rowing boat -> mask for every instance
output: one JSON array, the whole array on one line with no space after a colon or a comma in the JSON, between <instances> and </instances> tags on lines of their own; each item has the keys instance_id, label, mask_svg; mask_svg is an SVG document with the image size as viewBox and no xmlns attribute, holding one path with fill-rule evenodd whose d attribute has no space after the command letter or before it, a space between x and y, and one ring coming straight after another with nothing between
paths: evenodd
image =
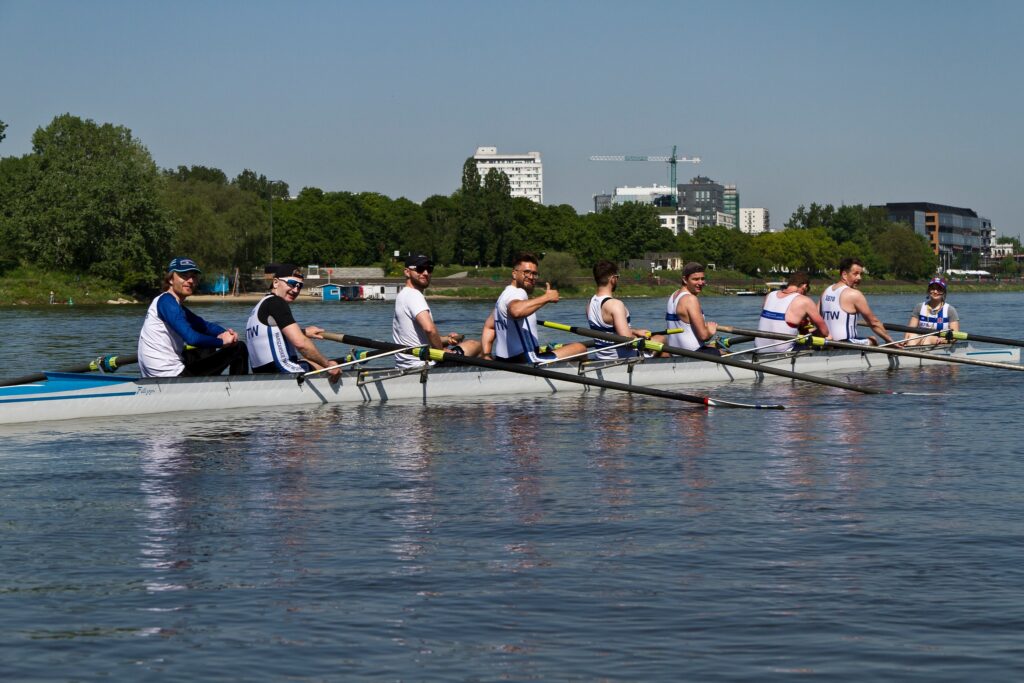
<instances>
[{"instance_id":1,"label":"rowing boat","mask_svg":"<svg viewBox=\"0 0 1024 683\"><path fill-rule=\"evenodd\" d=\"M420 370L402 371L392 368L366 369L344 373L339 383L330 384L325 376L303 377L291 374L171 378L143 378L111 374L50 372L44 380L0 389L0 424L243 408L397 401L475 400L496 395L533 395L598 391L578 384L469 366L448 366L444 364ZM549 369L574 375L582 373L598 379L646 387L661 387L772 379L770 374L687 358L636 358L607 361L563 362L544 366ZM934 348L935 359L910 359L839 350L803 350L782 354L772 353L751 355L755 363L805 373L828 373L903 368L942 363L941 357L952 356L1020 363L1020 349L953 344Z\"/></svg>"}]
</instances>

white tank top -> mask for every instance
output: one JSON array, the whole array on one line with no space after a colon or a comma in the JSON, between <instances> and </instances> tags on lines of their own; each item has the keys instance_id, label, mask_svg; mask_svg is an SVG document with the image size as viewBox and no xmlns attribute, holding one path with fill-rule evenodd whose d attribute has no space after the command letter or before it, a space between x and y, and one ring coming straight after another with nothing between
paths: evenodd
<instances>
[{"instance_id":1,"label":"white tank top","mask_svg":"<svg viewBox=\"0 0 1024 683\"><path fill-rule=\"evenodd\" d=\"M260 322L258 316L259 309L263 302L275 295L271 293L262 299L252 310L246 325L246 337L251 368L257 368L273 362L280 372L291 373L301 373L307 371L304 367L298 364L298 354L296 350L286 339L277 325L267 325Z\"/></svg>"},{"instance_id":2,"label":"white tank top","mask_svg":"<svg viewBox=\"0 0 1024 683\"><path fill-rule=\"evenodd\" d=\"M613 297L609 296L601 297L594 295L590 301L588 308L587 316L590 329L616 334L614 326L604 322L602 314L602 304ZM635 348L629 345L610 349L604 349L593 354L593 358L601 360L611 360L619 358L633 357L637 355ZM614 343L597 339L595 348L608 347ZM626 312L627 324L632 320L627 307Z\"/></svg>"},{"instance_id":3,"label":"white tank top","mask_svg":"<svg viewBox=\"0 0 1024 683\"><path fill-rule=\"evenodd\" d=\"M691 325L681 320L677 313L678 303L685 296L690 295L688 290L683 289L669 296L665 318L668 329L680 329L681 332L669 335L667 339L667 345L688 350L695 351L702 347L703 343L697 340Z\"/></svg>"},{"instance_id":4,"label":"white tank top","mask_svg":"<svg viewBox=\"0 0 1024 683\"><path fill-rule=\"evenodd\" d=\"M843 284L841 285L832 285L826 288L820 299L820 312L828 327L829 333L833 340L838 341L852 340L857 339L857 329L858 315L854 313L849 313L843 310L840 305L841 294L848 286Z\"/></svg>"},{"instance_id":5,"label":"white tank top","mask_svg":"<svg viewBox=\"0 0 1024 683\"><path fill-rule=\"evenodd\" d=\"M777 297L778 292L771 292L766 296L758 325L758 329L763 331L796 336L799 328L789 325L785 320L786 314L799 292L794 292L782 298ZM780 342L779 340L757 337L755 343L758 349L765 347L767 352L787 352L793 349L794 342Z\"/></svg>"},{"instance_id":6,"label":"white tank top","mask_svg":"<svg viewBox=\"0 0 1024 683\"><path fill-rule=\"evenodd\" d=\"M154 298L149 307L140 334L137 351L138 363L142 377L177 377L184 369L183 356L185 344L183 339L160 318L156 308L161 297L174 295L167 291Z\"/></svg>"}]
</instances>

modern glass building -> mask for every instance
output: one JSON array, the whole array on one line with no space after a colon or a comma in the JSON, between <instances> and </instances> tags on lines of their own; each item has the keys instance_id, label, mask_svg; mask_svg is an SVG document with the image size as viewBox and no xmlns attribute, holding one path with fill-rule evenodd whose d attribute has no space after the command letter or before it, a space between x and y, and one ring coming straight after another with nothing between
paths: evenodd
<instances>
[{"instance_id":1,"label":"modern glass building","mask_svg":"<svg viewBox=\"0 0 1024 683\"><path fill-rule=\"evenodd\" d=\"M904 203L887 203L885 207L890 221L907 223L919 234L925 237L938 257L941 268L971 268L987 255L995 239L995 234L989 219L980 216L972 209L925 202L908 202Z\"/></svg>"},{"instance_id":2,"label":"modern glass building","mask_svg":"<svg viewBox=\"0 0 1024 683\"><path fill-rule=\"evenodd\" d=\"M706 177L698 176L691 179L689 184L678 184L678 202L680 211L696 218L700 227L717 225L718 221L718 213L725 213L724 197L725 187Z\"/></svg>"},{"instance_id":3,"label":"modern glass building","mask_svg":"<svg viewBox=\"0 0 1024 683\"><path fill-rule=\"evenodd\" d=\"M724 213L729 214L733 217L732 226L740 226L740 200L739 193L735 185L725 185L723 196L723 201Z\"/></svg>"}]
</instances>

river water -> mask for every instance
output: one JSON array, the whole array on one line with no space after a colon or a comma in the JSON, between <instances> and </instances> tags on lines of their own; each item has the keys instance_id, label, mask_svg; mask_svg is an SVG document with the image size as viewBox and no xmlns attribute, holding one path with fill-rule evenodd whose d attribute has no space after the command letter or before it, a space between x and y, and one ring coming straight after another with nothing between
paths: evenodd
<instances>
[{"instance_id":1,"label":"river water","mask_svg":"<svg viewBox=\"0 0 1024 683\"><path fill-rule=\"evenodd\" d=\"M614 393L551 397L505 395L427 406L405 403L185 414L0 428L0 679L5 680L781 680L1020 680L1024 674L1024 477L1019 436L1022 373L966 365L844 375L846 381L916 392L899 396L863 395L790 382L685 388L735 400L782 402L786 412L713 409ZM5 339L0 355L5 376L78 364L104 352L133 353L142 307L46 308L0 310ZM390 331L389 305L307 303L295 306L298 320L342 332L384 338ZM953 296L967 331L1020 338L1019 293ZM709 319L752 328L761 302L755 297L705 299ZM441 329L476 332L489 307L486 303L434 302ZM198 314L242 330L249 306L226 303L195 305ZM875 296L871 302L883 319L904 324L917 297ZM662 300L628 300L635 324L658 328ZM565 300L544 310L546 319L582 324L583 300Z\"/></svg>"}]
</instances>

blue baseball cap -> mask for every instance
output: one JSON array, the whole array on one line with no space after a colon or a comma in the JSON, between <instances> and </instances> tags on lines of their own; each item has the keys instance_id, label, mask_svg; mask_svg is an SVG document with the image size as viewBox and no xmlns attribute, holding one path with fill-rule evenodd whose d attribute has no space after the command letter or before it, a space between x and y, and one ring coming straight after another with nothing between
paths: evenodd
<instances>
[{"instance_id":1,"label":"blue baseball cap","mask_svg":"<svg viewBox=\"0 0 1024 683\"><path fill-rule=\"evenodd\" d=\"M168 272L174 272L181 273L194 271L200 273L202 272L193 259L182 257L178 257L171 260L168 268Z\"/></svg>"}]
</instances>

